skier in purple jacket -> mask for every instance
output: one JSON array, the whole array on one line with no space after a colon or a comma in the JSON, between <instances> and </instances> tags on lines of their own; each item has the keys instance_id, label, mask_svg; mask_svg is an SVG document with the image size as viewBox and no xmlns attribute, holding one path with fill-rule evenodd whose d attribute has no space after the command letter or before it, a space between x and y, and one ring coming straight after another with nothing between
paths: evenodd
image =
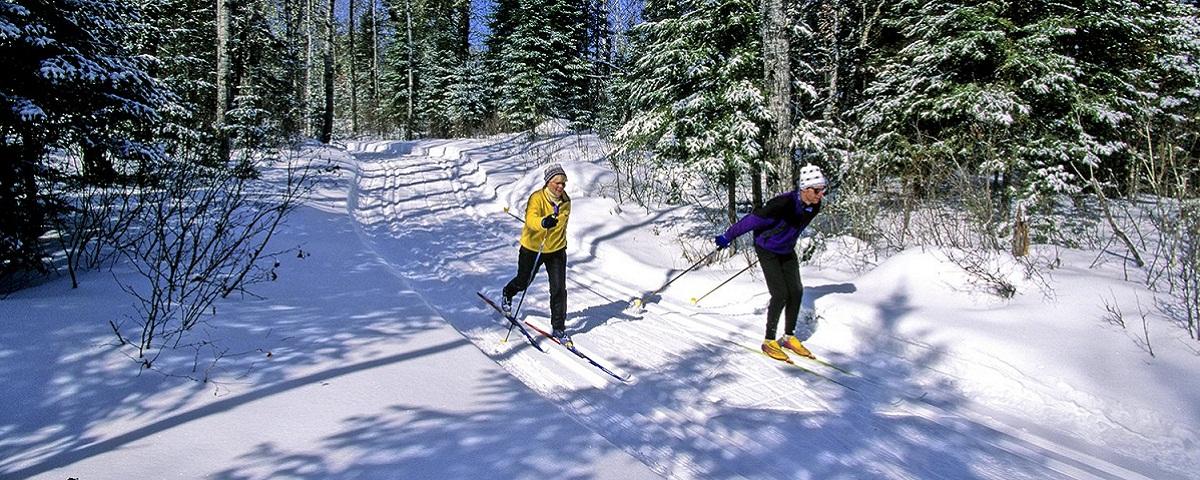
<instances>
[{"instance_id":1,"label":"skier in purple jacket","mask_svg":"<svg viewBox=\"0 0 1200 480\"><path fill-rule=\"evenodd\" d=\"M767 284L770 297L767 312L766 333L761 349L767 356L782 361L790 361L784 348L806 357L814 356L794 335L803 293L803 287L799 272L799 259L795 249L800 234L820 211L827 183L822 171L816 166L809 164L801 169L797 183L797 190L779 195L741 219L715 238L718 249L725 248L738 237L753 230L755 250ZM775 339L777 323L781 312L785 313L785 326L783 338Z\"/></svg>"}]
</instances>

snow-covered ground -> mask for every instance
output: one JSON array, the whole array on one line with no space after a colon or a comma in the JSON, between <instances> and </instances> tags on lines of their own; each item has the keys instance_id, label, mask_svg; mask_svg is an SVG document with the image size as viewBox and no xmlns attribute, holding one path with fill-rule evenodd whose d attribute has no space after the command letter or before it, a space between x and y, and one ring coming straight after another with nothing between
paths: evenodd
<instances>
[{"instance_id":1,"label":"snow-covered ground","mask_svg":"<svg viewBox=\"0 0 1200 480\"><path fill-rule=\"evenodd\" d=\"M76 291L63 279L18 292L0 302L0 478L545 478L840 478L1155 479L1194 478L1200 464L1200 345L1154 307L1157 296L1126 276L1118 260L1095 262L1096 252L1062 251L1062 266L1046 276L1049 292L1010 269L1020 293L1007 301L980 292L963 272L934 250L908 250L864 271L849 266L849 246L835 242L803 269L806 307L817 315L797 331L813 351L844 371L804 360L791 367L758 354L767 294L756 267L695 305L690 301L747 265L741 256L688 273L636 311L627 308L692 264L682 252L705 253L710 237L723 230L684 205L651 211L617 203L602 146L592 137L561 135L530 143L517 135L474 140L355 143L345 151L322 151L342 167L288 223L275 244L282 254L279 280L252 288L256 295L222 301L215 316L190 334L192 341L211 341L197 356L185 349L159 362L161 371L141 371L115 346L108 323L133 311L109 272L90 273ZM580 349L629 380L621 382L544 339L545 354L531 347L480 300L476 290L493 296L515 272L518 224L504 209L520 214L529 193L542 185L542 166L552 160L564 164L574 205L569 227L568 324ZM548 299L544 273L531 287L520 317L548 329ZM1105 321L1105 302L1123 306L1129 330ZM1136 305L1144 305L1148 337Z\"/></svg>"}]
</instances>

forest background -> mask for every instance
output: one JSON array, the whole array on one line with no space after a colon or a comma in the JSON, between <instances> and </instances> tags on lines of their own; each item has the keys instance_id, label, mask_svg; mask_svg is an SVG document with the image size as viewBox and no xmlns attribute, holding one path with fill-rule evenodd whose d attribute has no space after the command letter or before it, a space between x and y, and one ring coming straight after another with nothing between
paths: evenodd
<instances>
[{"instance_id":1,"label":"forest background","mask_svg":"<svg viewBox=\"0 0 1200 480\"><path fill-rule=\"evenodd\" d=\"M716 223L727 222L788 187L799 164L819 164L831 179L831 204L813 248L820 248L822 236L851 235L878 258L918 244L948 247L956 262L1000 296L1012 296L1014 287L990 267L998 254L1020 257L1032 279L1056 267L1055 255L1028 256L1030 244L1098 248L1124 258L1133 278L1178 299L1164 309L1200 341L1200 163L1199 159L1200 35L1196 2L1179 0L1007 1L730 1L510 0L482 3L465 0L8 0L0 4L0 139L0 285L17 290L56 270L101 269L119 259L133 263L147 283L125 287L139 301L140 321L112 326L116 337L138 347L144 366L206 314L215 300L275 274L263 251L276 227L307 192L313 168L334 168L296 161L293 147L308 140L451 138L524 131L534 139L550 119L608 140L617 196L644 206L690 202L708 207Z\"/></svg>"}]
</instances>

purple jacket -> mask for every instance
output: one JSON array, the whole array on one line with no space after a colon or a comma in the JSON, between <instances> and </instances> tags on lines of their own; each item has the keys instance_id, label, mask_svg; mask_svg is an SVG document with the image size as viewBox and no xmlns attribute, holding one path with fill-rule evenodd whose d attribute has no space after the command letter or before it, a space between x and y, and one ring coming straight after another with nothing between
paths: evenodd
<instances>
[{"instance_id":1,"label":"purple jacket","mask_svg":"<svg viewBox=\"0 0 1200 480\"><path fill-rule=\"evenodd\" d=\"M800 199L797 191L792 191L775 197L761 207L748 214L726 230L724 236L732 241L746 232L754 231L755 245L771 252L779 254L794 253L796 243L800 234L820 211L821 203L807 205Z\"/></svg>"}]
</instances>

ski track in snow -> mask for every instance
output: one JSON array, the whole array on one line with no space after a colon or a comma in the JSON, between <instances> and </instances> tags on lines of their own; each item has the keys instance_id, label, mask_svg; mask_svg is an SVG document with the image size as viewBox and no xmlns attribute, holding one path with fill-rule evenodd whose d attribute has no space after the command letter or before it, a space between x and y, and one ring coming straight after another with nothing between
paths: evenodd
<instances>
[{"instance_id":1,"label":"ski track in snow","mask_svg":"<svg viewBox=\"0 0 1200 480\"><path fill-rule=\"evenodd\" d=\"M399 141L350 145L358 163L347 207L365 244L446 321L528 387L553 401L583 424L664 475L673 478L890 478L1119 479L1170 478L1170 474L1071 436L1048 431L1014 415L989 409L956 392L955 371L921 365L886 352L869 359L827 354L833 362L854 372L848 375L798 358L797 363L853 387L856 392L731 344L731 340L757 350L757 337L730 321L666 299L648 303L640 315L625 314L624 306L645 292L621 279L606 278L592 261L587 268L575 268L577 255L605 255L603 246L573 244L568 269L569 309L567 322L580 349L619 374L632 375L630 383L621 383L532 331L547 353L532 348L517 331L508 336L508 323L474 295L478 290L494 299L515 268L519 222L502 212L488 169L525 170L508 158L521 154L522 144L514 137L468 142L424 141L398 147ZM521 315L544 329L549 328L544 272L530 288ZM987 367L1019 384L1027 380L1000 362ZM1061 404L1030 386L1028 401ZM905 348L929 348L895 338ZM950 365L971 360L950 358ZM574 197L577 204L591 199Z\"/></svg>"}]
</instances>

